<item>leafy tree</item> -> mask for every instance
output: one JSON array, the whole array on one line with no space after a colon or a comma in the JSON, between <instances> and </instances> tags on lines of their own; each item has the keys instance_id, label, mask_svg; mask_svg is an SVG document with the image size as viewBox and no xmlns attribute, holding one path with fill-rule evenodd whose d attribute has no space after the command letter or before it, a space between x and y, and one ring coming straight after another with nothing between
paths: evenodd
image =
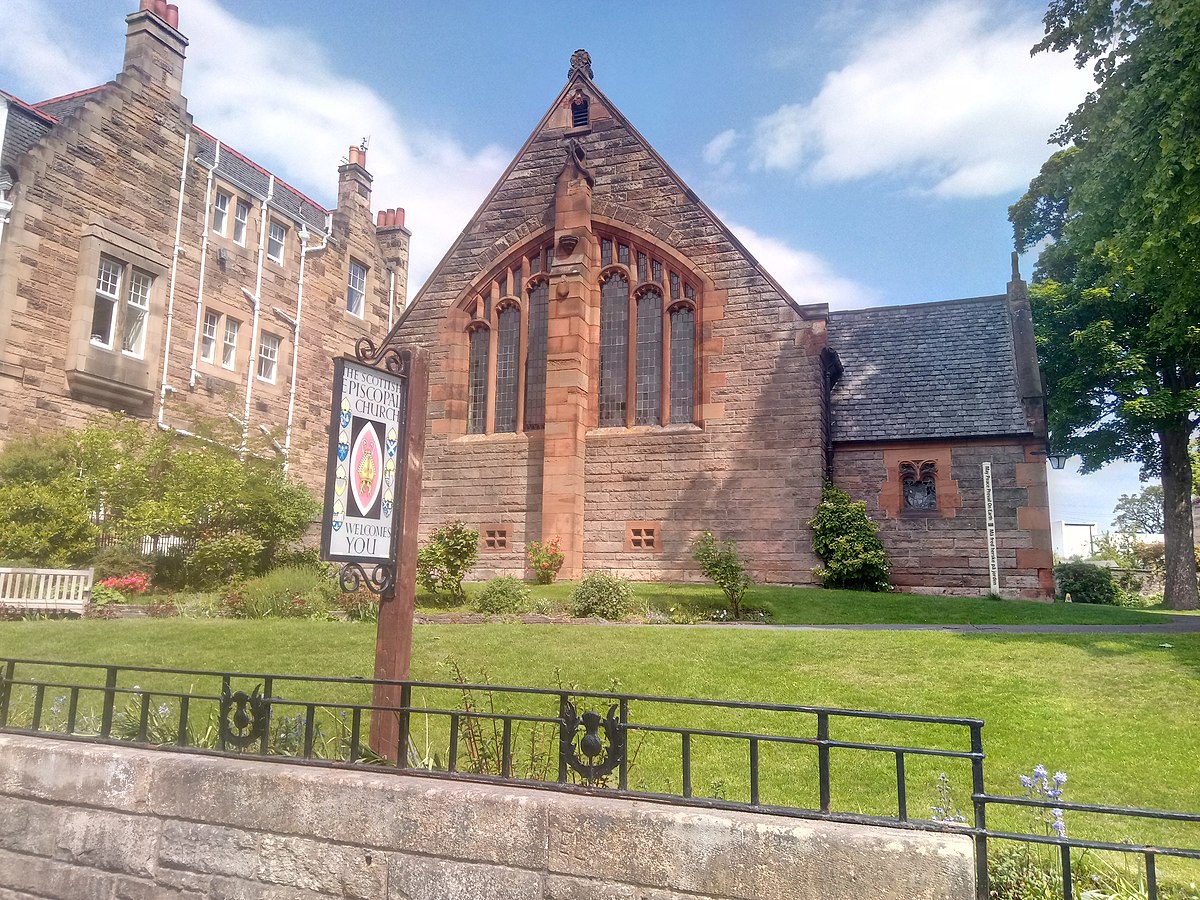
<instances>
[{"instance_id":1,"label":"leafy tree","mask_svg":"<svg viewBox=\"0 0 1200 900\"><path fill-rule=\"evenodd\" d=\"M99 418L80 431L63 431L39 437L36 454L27 445L6 447L0 454L0 544L3 555L43 562L82 562L95 553L96 520L105 531L136 544L145 535L167 534L203 542L243 536L237 547L258 547L252 570L261 572L285 546L299 539L320 508L305 486L287 480L274 460L241 459L231 450L159 431L142 422L118 416Z\"/></svg>"},{"instance_id":2,"label":"leafy tree","mask_svg":"<svg viewBox=\"0 0 1200 900\"><path fill-rule=\"evenodd\" d=\"M1023 198L1009 210L1019 251L1051 239L1040 255L1031 292L1041 361L1047 384L1050 426L1055 447L1081 455L1085 473L1122 457L1139 461L1145 476L1161 476L1166 557L1165 600L1174 608L1196 608L1197 596L1190 500L1194 477L1188 445L1200 421L1200 132L1200 3L1186 0L1052 0L1044 20L1047 34L1032 52L1073 50L1077 66L1093 63L1097 87L1051 138L1063 148L1049 158Z\"/></svg>"},{"instance_id":3,"label":"leafy tree","mask_svg":"<svg viewBox=\"0 0 1200 900\"><path fill-rule=\"evenodd\" d=\"M1120 532L1132 534L1162 534L1164 529L1163 508L1163 488L1159 485L1149 485L1141 490L1138 494L1121 496L1114 509L1114 524Z\"/></svg>"}]
</instances>

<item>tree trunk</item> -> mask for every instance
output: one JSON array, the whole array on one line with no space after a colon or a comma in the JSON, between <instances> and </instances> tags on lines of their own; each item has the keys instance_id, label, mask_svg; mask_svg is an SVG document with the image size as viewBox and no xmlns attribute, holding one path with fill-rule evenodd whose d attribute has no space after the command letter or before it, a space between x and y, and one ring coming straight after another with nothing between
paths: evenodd
<instances>
[{"instance_id":1,"label":"tree trunk","mask_svg":"<svg viewBox=\"0 0 1200 900\"><path fill-rule=\"evenodd\" d=\"M1196 609L1198 604L1196 563L1191 501L1193 476L1188 444L1190 431L1185 420L1178 428L1164 429L1159 432L1162 450L1162 478L1164 505L1164 543L1166 570L1164 590L1164 603L1169 608L1184 610Z\"/></svg>"}]
</instances>

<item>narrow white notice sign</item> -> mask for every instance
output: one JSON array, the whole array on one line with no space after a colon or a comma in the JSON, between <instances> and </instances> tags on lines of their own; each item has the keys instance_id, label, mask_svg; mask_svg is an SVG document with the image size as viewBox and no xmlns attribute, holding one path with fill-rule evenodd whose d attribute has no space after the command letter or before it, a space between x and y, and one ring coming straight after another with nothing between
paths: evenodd
<instances>
[{"instance_id":1,"label":"narrow white notice sign","mask_svg":"<svg viewBox=\"0 0 1200 900\"><path fill-rule=\"evenodd\" d=\"M993 498L992 475L991 462L983 462L982 467L986 521L986 526L989 562L990 589L993 594L999 594L999 583L995 516Z\"/></svg>"}]
</instances>

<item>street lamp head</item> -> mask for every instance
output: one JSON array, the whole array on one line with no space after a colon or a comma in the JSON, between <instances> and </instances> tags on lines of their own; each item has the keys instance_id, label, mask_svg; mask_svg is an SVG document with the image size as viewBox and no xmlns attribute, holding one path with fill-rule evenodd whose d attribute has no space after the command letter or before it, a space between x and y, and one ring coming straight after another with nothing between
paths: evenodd
<instances>
[{"instance_id":1,"label":"street lamp head","mask_svg":"<svg viewBox=\"0 0 1200 900\"><path fill-rule=\"evenodd\" d=\"M1063 470L1068 459L1068 454L1062 453L1048 453L1047 455L1052 469L1057 470Z\"/></svg>"}]
</instances>

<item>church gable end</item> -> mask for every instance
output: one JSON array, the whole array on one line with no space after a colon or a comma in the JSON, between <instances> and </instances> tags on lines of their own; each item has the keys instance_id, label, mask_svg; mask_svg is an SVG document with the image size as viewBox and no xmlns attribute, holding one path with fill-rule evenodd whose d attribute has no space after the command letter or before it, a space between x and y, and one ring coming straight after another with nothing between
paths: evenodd
<instances>
[{"instance_id":1,"label":"church gable end","mask_svg":"<svg viewBox=\"0 0 1200 900\"><path fill-rule=\"evenodd\" d=\"M824 346L825 309L798 307L596 87L586 53L576 52L567 85L398 324L390 339L431 349L426 529L456 517L475 523L513 521L512 555L488 558L498 571L522 572L524 542L559 537L566 555L565 578L598 567L648 577L697 578L689 547L693 537L707 528L739 540L762 578L806 583L815 564L799 511L815 505L824 475L819 355ZM661 522L652 554L626 537L627 522ZM755 528L737 509L755 506Z\"/></svg>"}]
</instances>

